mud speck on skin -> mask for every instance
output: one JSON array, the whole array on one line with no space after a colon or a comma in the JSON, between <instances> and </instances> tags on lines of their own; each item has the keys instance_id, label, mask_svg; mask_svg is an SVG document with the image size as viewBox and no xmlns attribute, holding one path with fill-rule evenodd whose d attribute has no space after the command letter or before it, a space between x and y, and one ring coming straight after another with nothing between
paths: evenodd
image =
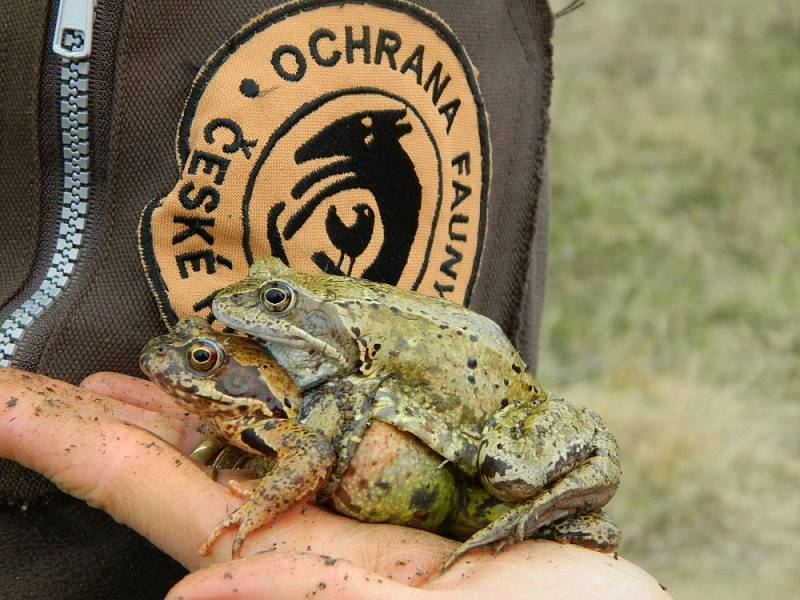
<instances>
[{"instance_id":1,"label":"mud speck on skin","mask_svg":"<svg viewBox=\"0 0 800 600\"><path fill-rule=\"evenodd\" d=\"M10 396L6 403L7 408L12 408L16 406L18 400L15 396Z\"/></svg>"},{"instance_id":2,"label":"mud speck on skin","mask_svg":"<svg viewBox=\"0 0 800 600\"><path fill-rule=\"evenodd\" d=\"M321 591L322 590L326 589L327 585L325 582L322 581L318 583L318 587Z\"/></svg>"},{"instance_id":3,"label":"mud speck on skin","mask_svg":"<svg viewBox=\"0 0 800 600\"><path fill-rule=\"evenodd\" d=\"M331 566L335 564L338 560L338 559L329 556L325 556L324 558L324 562L325 566Z\"/></svg>"},{"instance_id":4,"label":"mud speck on skin","mask_svg":"<svg viewBox=\"0 0 800 600\"><path fill-rule=\"evenodd\" d=\"M232 572L228 571L227 571L223 573L223 578L226 579L232 579L233 577L233 576Z\"/></svg>"}]
</instances>

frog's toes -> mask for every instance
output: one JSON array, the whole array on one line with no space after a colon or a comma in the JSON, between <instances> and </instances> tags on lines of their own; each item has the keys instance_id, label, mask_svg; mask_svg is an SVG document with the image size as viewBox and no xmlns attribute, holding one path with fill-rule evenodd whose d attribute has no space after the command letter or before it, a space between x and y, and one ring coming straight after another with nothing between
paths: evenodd
<instances>
[{"instance_id":1,"label":"frog's toes","mask_svg":"<svg viewBox=\"0 0 800 600\"><path fill-rule=\"evenodd\" d=\"M232 513L212 530L199 550L200 555L205 556L210 553L211 548L226 530L234 526L239 526L232 545L232 558L240 558L241 548L247 536L256 529L272 520L275 516L274 512L248 501ZM243 493L247 491L242 488Z\"/></svg>"},{"instance_id":2,"label":"frog's toes","mask_svg":"<svg viewBox=\"0 0 800 600\"><path fill-rule=\"evenodd\" d=\"M508 545L515 543L517 540L510 538L505 538L495 542L492 546L492 551L493 555L497 555Z\"/></svg>"},{"instance_id":3,"label":"frog's toes","mask_svg":"<svg viewBox=\"0 0 800 600\"><path fill-rule=\"evenodd\" d=\"M250 500L252 496L252 489L248 488L244 486L236 480L230 480L227 482L227 486L230 492L239 498L245 500Z\"/></svg>"},{"instance_id":4,"label":"frog's toes","mask_svg":"<svg viewBox=\"0 0 800 600\"><path fill-rule=\"evenodd\" d=\"M201 546L198 553L202 556L207 556L210 552L213 545L227 529L242 522L244 510L247 505L247 503L232 513L226 518L214 527Z\"/></svg>"},{"instance_id":5,"label":"frog's toes","mask_svg":"<svg viewBox=\"0 0 800 600\"><path fill-rule=\"evenodd\" d=\"M231 553L231 558L236 559L241 558L241 549L245 541L247 535L243 535L240 530L236 535L232 544Z\"/></svg>"},{"instance_id":6,"label":"frog's toes","mask_svg":"<svg viewBox=\"0 0 800 600\"><path fill-rule=\"evenodd\" d=\"M453 565L461 556L473 548L464 548L464 544L463 544L460 546L448 556L442 565L441 572L443 573Z\"/></svg>"},{"instance_id":7,"label":"frog's toes","mask_svg":"<svg viewBox=\"0 0 800 600\"><path fill-rule=\"evenodd\" d=\"M248 535L260 527L273 519L274 515L269 511L262 510L258 506L248 503L241 508L246 508L239 525L239 527L232 544L231 553L233 559L241 558L241 549Z\"/></svg>"},{"instance_id":8,"label":"frog's toes","mask_svg":"<svg viewBox=\"0 0 800 600\"><path fill-rule=\"evenodd\" d=\"M444 572L448 569L464 554L493 542L497 542L493 547L494 554L498 553L506 544L513 543L514 539L506 538L497 540L497 538L486 540L477 538L474 536L460 545L450 554L444 562L441 568L441 572Z\"/></svg>"},{"instance_id":9,"label":"frog's toes","mask_svg":"<svg viewBox=\"0 0 800 600\"><path fill-rule=\"evenodd\" d=\"M514 530L514 539L512 540L517 542L522 541L526 538L526 523L524 520L520 520L517 524Z\"/></svg>"},{"instance_id":10,"label":"frog's toes","mask_svg":"<svg viewBox=\"0 0 800 600\"><path fill-rule=\"evenodd\" d=\"M596 511L591 513L569 517L555 522L539 531L537 535L543 538L552 540L562 543L570 543L597 550L607 552L615 550L621 542L621 533L618 526L602 511Z\"/></svg>"}]
</instances>

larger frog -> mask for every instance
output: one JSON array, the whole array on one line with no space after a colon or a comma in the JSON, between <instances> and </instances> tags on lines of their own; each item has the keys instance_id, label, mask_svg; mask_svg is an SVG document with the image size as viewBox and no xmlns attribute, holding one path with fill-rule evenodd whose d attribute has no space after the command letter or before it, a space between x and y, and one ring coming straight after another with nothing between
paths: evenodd
<instances>
[{"instance_id":1,"label":"larger frog","mask_svg":"<svg viewBox=\"0 0 800 600\"><path fill-rule=\"evenodd\" d=\"M604 506L613 495L620 481L617 444L599 416L591 411L548 396L529 373L522 358L496 323L457 304L386 285L347 277L296 272L274 258L254 263L247 279L219 291L213 302L213 314L225 325L258 339L288 372L302 392L333 381L343 383L370 403L364 417L379 420L410 433L460 470L467 477L477 479L494 498L517 505L469 538L448 560L448 564L466 551L497 541L498 546L530 537L560 519L588 514Z\"/></svg>"}]
</instances>

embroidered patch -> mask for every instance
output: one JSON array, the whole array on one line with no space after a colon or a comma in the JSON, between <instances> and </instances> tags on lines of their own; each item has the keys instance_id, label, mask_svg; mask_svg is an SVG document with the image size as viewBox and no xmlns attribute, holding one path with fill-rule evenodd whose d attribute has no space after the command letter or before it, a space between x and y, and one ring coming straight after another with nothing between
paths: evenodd
<instances>
[{"instance_id":1,"label":"embroidered patch","mask_svg":"<svg viewBox=\"0 0 800 600\"><path fill-rule=\"evenodd\" d=\"M468 304L479 264L490 172L487 120L473 67L453 32L435 15L403 0L336 1L314 0L284 4L253 20L217 51L202 68L193 85L178 129L177 150L181 177L170 194L147 205L138 232L144 266L166 322L192 314L211 317L210 302L217 289L246 276L249 265L260 256L273 255L300 271L344 274L379 281Z\"/></svg>"}]
</instances>

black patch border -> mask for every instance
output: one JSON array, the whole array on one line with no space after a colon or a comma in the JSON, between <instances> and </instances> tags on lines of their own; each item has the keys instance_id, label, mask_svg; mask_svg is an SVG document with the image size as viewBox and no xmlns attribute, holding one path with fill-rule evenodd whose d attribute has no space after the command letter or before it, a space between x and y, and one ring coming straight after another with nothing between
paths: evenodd
<instances>
[{"instance_id":1,"label":"black patch border","mask_svg":"<svg viewBox=\"0 0 800 600\"><path fill-rule=\"evenodd\" d=\"M171 305L168 294L169 288L163 278L153 250L152 232L151 225L153 212L163 204L165 197L160 197L152 200L147 204L141 216L138 229L139 239L139 250L140 258L147 276L148 285L155 296L161 317L169 330L180 320Z\"/></svg>"},{"instance_id":2,"label":"black patch border","mask_svg":"<svg viewBox=\"0 0 800 600\"><path fill-rule=\"evenodd\" d=\"M480 219L475 259L464 297L464 306L469 307L475 282L480 269L487 223L489 185L491 181L491 147L489 134L487 110L476 77L476 69L454 31L435 13L405 0L299 0L270 9L247 24L218 48L204 64L192 83L189 96L184 106L176 138L176 154L178 158L179 174L183 172L189 153L188 137L197 107L208 84L221 65L240 47L257 34L280 21L326 6L369 5L392 9L409 14L427 25L449 46L461 63L476 105L481 153L482 183L480 203ZM153 251L151 225L153 211L162 205L164 197L155 199L146 205L139 223L140 254L146 273L149 285L155 296L162 317L170 328L179 320L169 300L168 287L162 276ZM242 241L247 261L252 259Z\"/></svg>"}]
</instances>

